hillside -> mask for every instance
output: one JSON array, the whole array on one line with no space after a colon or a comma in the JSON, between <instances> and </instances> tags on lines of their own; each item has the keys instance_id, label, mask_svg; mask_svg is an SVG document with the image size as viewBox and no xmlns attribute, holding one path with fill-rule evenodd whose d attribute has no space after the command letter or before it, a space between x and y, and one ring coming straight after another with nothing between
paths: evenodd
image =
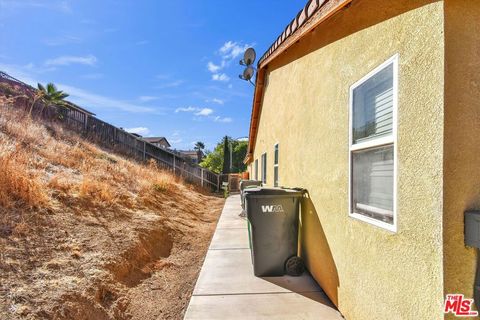
<instances>
[{"instance_id":1,"label":"hillside","mask_svg":"<svg viewBox=\"0 0 480 320\"><path fill-rule=\"evenodd\" d=\"M158 169L153 162L146 165L133 162L103 150L54 124L45 125L34 121L0 101L0 319L181 319L192 290L224 200L183 182L169 173Z\"/></svg>"}]
</instances>

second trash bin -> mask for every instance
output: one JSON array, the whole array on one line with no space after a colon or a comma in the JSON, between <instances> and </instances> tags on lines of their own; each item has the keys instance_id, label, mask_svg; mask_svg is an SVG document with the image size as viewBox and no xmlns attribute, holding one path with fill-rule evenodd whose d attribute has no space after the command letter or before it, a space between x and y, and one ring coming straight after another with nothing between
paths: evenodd
<instances>
[{"instance_id":1,"label":"second trash bin","mask_svg":"<svg viewBox=\"0 0 480 320\"><path fill-rule=\"evenodd\" d=\"M241 204L243 209L245 210L245 205L244 190L248 188L252 188L259 187L263 184L262 183L261 181L253 180L241 180L240 183L239 188L240 186Z\"/></svg>"},{"instance_id":2,"label":"second trash bin","mask_svg":"<svg viewBox=\"0 0 480 320\"><path fill-rule=\"evenodd\" d=\"M303 192L298 190L274 188L250 188L245 190L246 208L249 225L251 250L255 276L283 276L285 273L285 266L288 259L292 257L296 257L298 252L298 225L300 200L302 196Z\"/></svg>"}]
</instances>

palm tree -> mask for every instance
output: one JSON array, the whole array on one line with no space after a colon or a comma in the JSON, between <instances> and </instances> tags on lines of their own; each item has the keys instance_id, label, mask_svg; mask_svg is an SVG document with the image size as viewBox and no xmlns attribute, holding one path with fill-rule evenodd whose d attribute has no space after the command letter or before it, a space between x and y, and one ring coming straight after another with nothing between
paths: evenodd
<instances>
[{"instance_id":1,"label":"palm tree","mask_svg":"<svg viewBox=\"0 0 480 320\"><path fill-rule=\"evenodd\" d=\"M203 142L199 141L195 143L195 145L194 150L199 151L203 151L205 148L205 144Z\"/></svg>"},{"instance_id":2,"label":"palm tree","mask_svg":"<svg viewBox=\"0 0 480 320\"><path fill-rule=\"evenodd\" d=\"M43 103L41 113L43 113L44 108L51 105L58 106L64 106L65 104L64 99L70 96L62 91L57 90L56 86L52 83L48 83L46 87L38 83L38 89L35 94L29 113L29 116L31 116L34 107L37 102L40 101Z\"/></svg>"},{"instance_id":3,"label":"palm tree","mask_svg":"<svg viewBox=\"0 0 480 320\"><path fill-rule=\"evenodd\" d=\"M198 140L195 144L194 148L197 152L198 163L200 163L202 161L203 157L203 151L205 148L205 144L203 142L199 141Z\"/></svg>"}]
</instances>

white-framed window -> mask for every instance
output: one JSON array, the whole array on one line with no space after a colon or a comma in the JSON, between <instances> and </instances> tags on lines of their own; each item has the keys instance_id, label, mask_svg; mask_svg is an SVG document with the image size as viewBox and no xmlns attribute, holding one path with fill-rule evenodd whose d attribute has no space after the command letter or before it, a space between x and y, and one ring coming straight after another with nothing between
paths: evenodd
<instances>
[{"instance_id":1,"label":"white-framed window","mask_svg":"<svg viewBox=\"0 0 480 320\"><path fill-rule=\"evenodd\" d=\"M262 180L261 180L263 184L266 184L267 180L267 153L263 153L261 157L262 176Z\"/></svg>"},{"instance_id":2,"label":"white-framed window","mask_svg":"<svg viewBox=\"0 0 480 320\"><path fill-rule=\"evenodd\" d=\"M279 185L279 167L278 169L279 161L279 145L278 143L274 145L274 187L278 187Z\"/></svg>"},{"instance_id":3,"label":"white-framed window","mask_svg":"<svg viewBox=\"0 0 480 320\"><path fill-rule=\"evenodd\" d=\"M254 180L257 180L258 182L258 159L256 159L254 163Z\"/></svg>"},{"instance_id":4,"label":"white-framed window","mask_svg":"<svg viewBox=\"0 0 480 320\"><path fill-rule=\"evenodd\" d=\"M349 208L350 216L386 229L396 233L397 227L396 205L397 143L398 65L398 55L395 55L350 87L349 133Z\"/></svg>"}]
</instances>

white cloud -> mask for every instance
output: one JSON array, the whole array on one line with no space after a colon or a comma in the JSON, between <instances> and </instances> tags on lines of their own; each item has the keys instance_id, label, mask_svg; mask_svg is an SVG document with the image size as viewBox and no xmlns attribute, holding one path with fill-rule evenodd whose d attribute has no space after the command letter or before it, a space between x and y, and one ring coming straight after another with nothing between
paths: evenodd
<instances>
[{"instance_id":1,"label":"white cloud","mask_svg":"<svg viewBox=\"0 0 480 320\"><path fill-rule=\"evenodd\" d=\"M223 60L232 60L236 58L244 53L246 49L253 46L252 44L248 44L242 45L241 43L232 41L228 41L224 43L224 44L220 49L219 51L221 55Z\"/></svg>"},{"instance_id":2,"label":"white cloud","mask_svg":"<svg viewBox=\"0 0 480 320\"><path fill-rule=\"evenodd\" d=\"M20 69L19 73L22 74L22 71L20 70L23 70L29 73L33 73L40 74L47 72L53 71L57 68L53 67L38 66L31 62L30 63L17 67ZM6 72L8 73L9 72L4 70L6 69L1 69ZM7 68L6 70L8 70L8 66Z\"/></svg>"},{"instance_id":3,"label":"white cloud","mask_svg":"<svg viewBox=\"0 0 480 320\"><path fill-rule=\"evenodd\" d=\"M133 113L146 113L163 114L162 109L160 108L148 107L142 106L122 100L101 95L89 92L85 90L71 86L63 84L58 84L59 89L63 90L70 95L68 99L77 104L88 109L92 107L101 108L113 109L117 109L128 112Z\"/></svg>"},{"instance_id":4,"label":"white cloud","mask_svg":"<svg viewBox=\"0 0 480 320\"><path fill-rule=\"evenodd\" d=\"M36 0L23 0L21 1L17 0L0 0L0 7L3 9L7 9L12 10L17 9L22 10L30 8L35 9L43 9L59 11L65 13L71 13L72 11L69 1Z\"/></svg>"},{"instance_id":5,"label":"white cloud","mask_svg":"<svg viewBox=\"0 0 480 320\"><path fill-rule=\"evenodd\" d=\"M183 139L181 138L178 138L174 139L168 139L168 141L172 144L177 144L183 141Z\"/></svg>"},{"instance_id":6,"label":"white cloud","mask_svg":"<svg viewBox=\"0 0 480 320\"><path fill-rule=\"evenodd\" d=\"M221 57L221 62L217 64L211 61L207 62L207 68L212 74L212 80L219 81L228 82L231 78L224 73L220 73L220 71L227 67L231 62L234 59L242 55L244 51L248 48L253 46L253 44L244 44L244 45L239 42L227 41L222 46L217 52Z\"/></svg>"},{"instance_id":7,"label":"white cloud","mask_svg":"<svg viewBox=\"0 0 480 320\"><path fill-rule=\"evenodd\" d=\"M125 128L125 132L126 131L130 133L135 133L144 136L150 134L150 132L149 128L143 127L135 127L133 128Z\"/></svg>"},{"instance_id":8,"label":"white cloud","mask_svg":"<svg viewBox=\"0 0 480 320\"><path fill-rule=\"evenodd\" d=\"M137 98L142 102L148 102L153 101L159 99L158 97L154 96L141 96Z\"/></svg>"},{"instance_id":9,"label":"white cloud","mask_svg":"<svg viewBox=\"0 0 480 320\"><path fill-rule=\"evenodd\" d=\"M62 56L55 58L46 60L45 63L46 66L67 66L73 64L78 64L92 66L96 64L97 60L96 56L90 55L86 55L88 56Z\"/></svg>"},{"instance_id":10,"label":"white cloud","mask_svg":"<svg viewBox=\"0 0 480 320\"><path fill-rule=\"evenodd\" d=\"M206 102L211 102L221 105L223 105L225 101L221 99L215 98L214 98L210 100L206 100Z\"/></svg>"},{"instance_id":11,"label":"white cloud","mask_svg":"<svg viewBox=\"0 0 480 320\"><path fill-rule=\"evenodd\" d=\"M173 81L156 86L156 88L160 89L169 88L177 87L184 83L186 81L182 80L177 80Z\"/></svg>"},{"instance_id":12,"label":"white cloud","mask_svg":"<svg viewBox=\"0 0 480 320\"><path fill-rule=\"evenodd\" d=\"M224 67L221 65L217 65L210 61L209 63L208 61L207 67L210 72L215 73L222 69Z\"/></svg>"},{"instance_id":13,"label":"white cloud","mask_svg":"<svg viewBox=\"0 0 480 320\"><path fill-rule=\"evenodd\" d=\"M195 113L195 115L200 116L207 116L213 113L215 111L209 108L203 108L199 110L199 111Z\"/></svg>"},{"instance_id":14,"label":"white cloud","mask_svg":"<svg viewBox=\"0 0 480 320\"><path fill-rule=\"evenodd\" d=\"M212 80L217 81L228 82L230 79L231 78L224 73L219 73L221 74L213 74L212 76Z\"/></svg>"},{"instance_id":15,"label":"white cloud","mask_svg":"<svg viewBox=\"0 0 480 320\"><path fill-rule=\"evenodd\" d=\"M0 64L0 70L7 73L7 74L24 82L35 87L37 86L37 83L41 82L36 77L32 76L30 68L34 64L29 64L22 66L4 64Z\"/></svg>"},{"instance_id":16,"label":"white cloud","mask_svg":"<svg viewBox=\"0 0 480 320\"><path fill-rule=\"evenodd\" d=\"M150 42L147 40L141 40L139 41L138 41L134 44L138 46L149 44L148 43Z\"/></svg>"},{"instance_id":17,"label":"white cloud","mask_svg":"<svg viewBox=\"0 0 480 320\"><path fill-rule=\"evenodd\" d=\"M224 117L211 115L215 112L213 109L209 108L201 108L190 106L188 107L184 107L178 108L174 111L177 113L180 112L184 112L193 113L196 117L193 118L194 121L202 121L205 119L212 120L210 121L221 123L230 123L234 120L230 117ZM179 135L179 131L175 131L172 135L172 137L178 137Z\"/></svg>"},{"instance_id":18,"label":"white cloud","mask_svg":"<svg viewBox=\"0 0 480 320\"><path fill-rule=\"evenodd\" d=\"M45 45L52 46L60 46L70 44L78 44L82 42L82 38L76 36L68 35L63 35L61 36L49 38L44 39L43 42Z\"/></svg>"},{"instance_id":19,"label":"white cloud","mask_svg":"<svg viewBox=\"0 0 480 320\"><path fill-rule=\"evenodd\" d=\"M182 137L181 136L181 132L179 130L175 130L168 138L168 141L172 144L177 144L183 141Z\"/></svg>"},{"instance_id":20,"label":"white cloud","mask_svg":"<svg viewBox=\"0 0 480 320\"><path fill-rule=\"evenodd\" d=\"M198 110L198 108L192 107L180 107L175 110L175 113L182 112L193 112Z\"/></svg>"},{"instance_id":21,"label":"white cloud","mask_svg":"<svg viewBox=\"0 0 480 320\"><path fill-rule=\"evenodd\" d=\"M210 108L201 108L189 106L190 107L181 107L176 109L175 112L175 113L182 112L188 112L193 113L197 116L208 116L214 112L214 110Z\"/></svg>"},{"instance_id":22,"label":"white cloud","mask_svg":"<svg viewBox=\"0 0 480 320\"><path fill-rule=\"evenodd\" d=\"M223 118L219 116L217 116L212 119L216 122L227 123L229 123L233 121L232 118L228 117L223 117Z\"/></svg>"}]
</instances>

